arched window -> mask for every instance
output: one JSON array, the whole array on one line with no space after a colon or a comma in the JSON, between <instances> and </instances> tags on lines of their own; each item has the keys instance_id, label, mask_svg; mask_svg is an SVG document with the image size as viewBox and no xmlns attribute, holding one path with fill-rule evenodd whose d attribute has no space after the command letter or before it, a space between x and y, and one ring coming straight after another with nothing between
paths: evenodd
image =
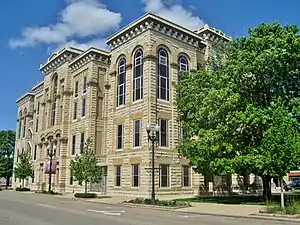
<instances>
[{"instance_id":1,"label":"arched window","mask_svg":"<svg viewBox=\"0 0 300 225\"><path fill-rule=\"evenodd\" d=\"M56 112L57 108L57 96L58 80L58 76L56 75L53 80L53 91L52 106L51 122L52 127L54 125L55 125Z\"/></svg>"},{"instance_id":2,"label":"arched window","mask_svg":"<svg viewBox=\"0 0 300 225\"><path fill-rule=\"evenodd\" d=\"M186 57L184 56L180 56L178 60L179 70L180 71L188 72L187 71L189 70L188 65L188 61Z\"/></svg>"},{"instance_id":3,"label":"arched window","mask_svg":"<svg viewBox=\"0 0 300 225\"><path fill-rule=\"evenodd\" d=\"M135 52L134 56L134 60L133 77L133 101L139 100L143 98L143 53L141 49L139 49Z\"/></svg>"},{"instance_id":4,"label":"arched window","mask_svg":"<svg viewBox=\"0 0 300 225\"><path fill-rule=\"evenodd\" d=\"M21 119L22 115L22 111L20 111L19 114L19 120L18 135L19 140L21 138L22 126L22 117Z\"/></svg>"},{"instance_id":5,"label":"arched window","mask_svg":"<svg viewBox=\"0 0 300 225\"><path fill-rule=\"evenodd\" d=\"M117 107L125 104L125 94L126 76L126 62L125 58L121 58L118 65L117 85Z\"/></svg>"},{"instance_id":6,"label":"arched window","mask_svg":"<svg viewBox=\"0 0 300 225\"><path fill-rule=\"evenodd\" d=\"M24 112L24 117L23 130L23 137L27 136L26 135L26 129L27 123L26 118L27 110L25 107Z\"/></svg>"},{"instance_id":7,"label":"arched window","mask_svg":"<svg viewBox=\"0 0 300 225\"><path fill-rule=\"evenodd\" d=\"M169 60L167 51L163 48L162 48L158 50L158 54L157 71L158 69L157 78L157 97L158 99L167 100L168 102L169 98L169 74Z\"/></svg>"}]
</instances>

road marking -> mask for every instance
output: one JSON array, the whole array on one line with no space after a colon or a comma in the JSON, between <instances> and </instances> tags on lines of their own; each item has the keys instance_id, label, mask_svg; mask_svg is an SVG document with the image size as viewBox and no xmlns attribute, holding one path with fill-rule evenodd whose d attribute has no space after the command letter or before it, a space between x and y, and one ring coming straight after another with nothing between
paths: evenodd
<instances>
[{"instance_id":1,"label":"road marking","mask_svg":"<svg viewBox=\"0 0 300 225\"><path fill-rule=\"evenodd\" d=\"M51 208L55 208L57 207L49 205L41 204L36 204L42 207Z\"/></svg>"},{"instance_id":2,"label":"road marking","mask_svg":"<svg viewBox=\"0 0 300 225\"><path fill-rule=\"evenodd\" d=\"M192 218L201 217L201 215L196 215L191 214L187 215L178 215L178 216L186 218Z\"/></svg>"},{"instance_id":3,"label":"road marking","mask_svg":"<svg viewBox=\"0 0 300 225\"><path fill-rule=\"evenodd\" d=\"M120 216L124 213L126 212L124 211L103 211L88 209L86 210L90 212L101 213L107 215L116 216Z\"/></svg>"}]
</instances>

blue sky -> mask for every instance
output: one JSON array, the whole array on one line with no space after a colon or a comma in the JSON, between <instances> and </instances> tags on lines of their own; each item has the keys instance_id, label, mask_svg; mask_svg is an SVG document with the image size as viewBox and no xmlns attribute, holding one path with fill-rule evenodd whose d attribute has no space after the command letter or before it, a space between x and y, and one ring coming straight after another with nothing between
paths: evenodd
<instances>
[{"instance_id":1,"label":"blue sky","mask_svg":"<svg viewBox=\"0 0 300 225\"><path fill-rule=\"evenodd\" d=\"M15 130L16 122L17 107L15 102L17 98L28 91L34 85L41 80L43 75L39 71L39 65L45 61L51 52L67 45L74 45L75 47L86 48L92 45L96 47L106 47L104 43L106 37L123 26L149 11L153 12L161 16L172 20L192 29L202 25L206 23L221 30L231 36L236 37L246 35L249 27L253 27L262 22L268 23L277 21L283 24L300 24L299 10L300 4L298 0L283 1L265 0L248 0L244 1L238 0L151 0L51 0L47 1L35 0L1 0L0 6L1 10L0 19L0 75L1 79L0 86L1 95L0 102L1 107L0 116L0 129L11 129Z\"/></svg>"}]
</instances>

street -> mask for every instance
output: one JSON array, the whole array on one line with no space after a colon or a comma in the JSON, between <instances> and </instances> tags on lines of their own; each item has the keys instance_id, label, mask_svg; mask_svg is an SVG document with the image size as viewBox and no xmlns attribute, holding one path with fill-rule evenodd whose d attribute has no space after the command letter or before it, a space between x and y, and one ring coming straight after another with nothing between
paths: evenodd
<instances>
[{"instance_id":1,"label":"street","mask_svg":"<svg viewBox=\"0 0 300 225\"><path fill-rule=\"evenodd\" d=\"M214 216L207 216L174 212L135 208L131 208L122 206L76 201L69 199L43 195L38 195L30 193L20 193L13 191L2 191L0 194L0 224L3 225L92 225L96 224L113 225L197 225L251 225L271 225L287 224L292 225L297 223L287 222L282 222L271 220L270 221L253 219L243 219Z\"/></svg>"}]
</instances>

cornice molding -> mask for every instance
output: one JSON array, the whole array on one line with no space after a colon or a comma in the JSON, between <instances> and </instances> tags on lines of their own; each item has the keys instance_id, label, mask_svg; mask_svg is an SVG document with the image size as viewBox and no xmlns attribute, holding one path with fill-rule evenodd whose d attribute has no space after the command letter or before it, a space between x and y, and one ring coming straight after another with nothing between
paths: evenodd
<instances>
[{"instance_id":1,"label":"cornice molding","mask_svg":"<svg viewBox=\"0 0 300 225\"><path fill-rule=\"evenodd\" d=\"M196 48L200 47L200 45L205 45L203 39L197 34L192 31L178 25L153 14L148 13L119 31L115 34L113 36L109 37L106 43L110 46L111 49L114 49L134 38L138 36L147 30L152 30L163 34L178 40L178 41L183 42Z\"/></svg>"},{"instance_id":2,"label":"cornice molding","mask_svg":"<svg viewBox=\"0 0 300 225\"><path fill-rule=\"evenodd\" d=\"M210 42L220 43L220 44L228 42L232 40L232 38L228 36L223 32L220 30L214 28L207 25L204 26L195 31L201 38L206 41L212 41Z\"/></svg>"}]
</instances>

